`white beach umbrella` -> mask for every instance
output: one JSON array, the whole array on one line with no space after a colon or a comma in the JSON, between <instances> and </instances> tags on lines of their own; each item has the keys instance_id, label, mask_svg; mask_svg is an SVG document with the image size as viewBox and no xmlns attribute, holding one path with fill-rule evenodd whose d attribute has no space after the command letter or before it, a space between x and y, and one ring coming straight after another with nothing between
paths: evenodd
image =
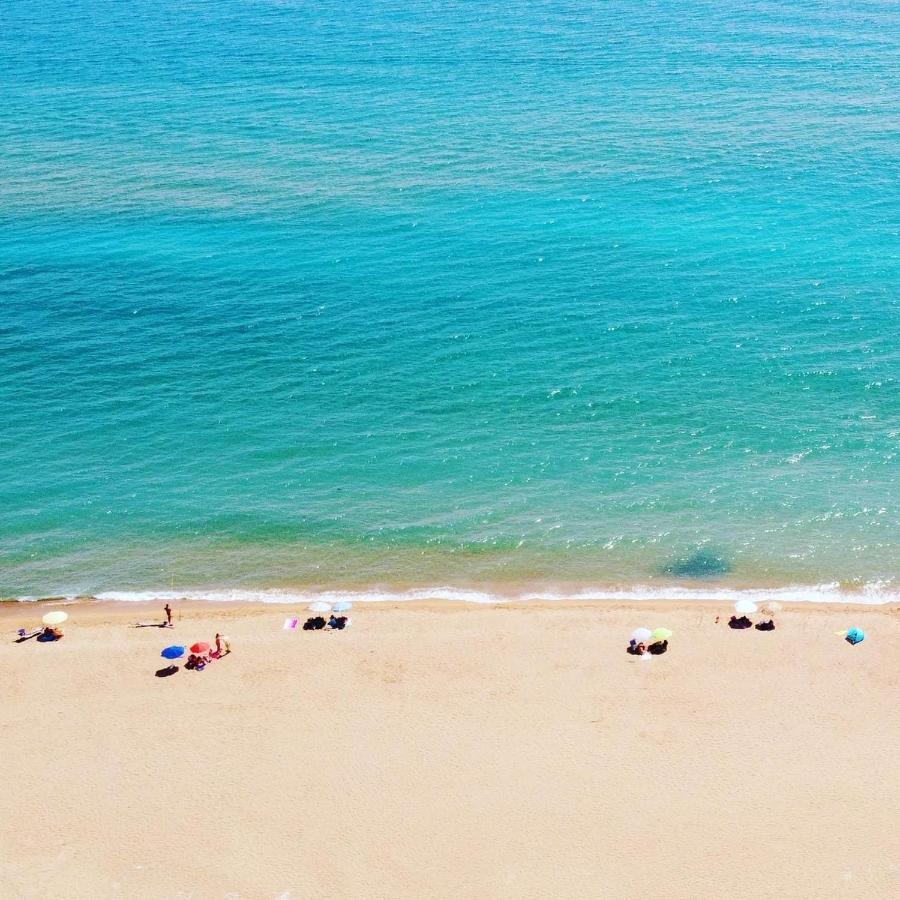
<instances>
[{"instance_id":1,"label":"white beach umbrella","mask_svg":"<svg viewBox=\"0 0 900 900\"><path fill-rule=\"evenodd\" d=\"M652 632L647 628L641 627L632 632L631 639L637 643L644 642L650 639Z\"/></svg>"},{"instance_id":2,"label":"white beach umbrella","mask_svg":"<svg viewBox=\"0 0 900 900\"><path fill-rule=\"evenodd\" d=\"M352 602L345 600L340 600L334 604L333 609L334 612L344 612L349 611L352 607Z\"/></svg>"},{"instance_id":3,"label":"white beach umbrella","mask_svg":"<svg viewBox=\"0 0 900 900\"><path fill-rule=\"evenodd\" d=\"M758 609L757 604L748 599L741 599L734 604L734 608L737 613L742 615L747 614L756 613Z\"/></svg>"},{"instance_id":4,"label":"white beach umbrella","mask_svg":"<svg viewBox=\"0 0 900 900\"><path fill-rule=\"evenodd\" d=\"M325 613L331 611L331 605L323 601L316 601L308 605L308 610L317 613Z\"/></svg>"}]
</instances>

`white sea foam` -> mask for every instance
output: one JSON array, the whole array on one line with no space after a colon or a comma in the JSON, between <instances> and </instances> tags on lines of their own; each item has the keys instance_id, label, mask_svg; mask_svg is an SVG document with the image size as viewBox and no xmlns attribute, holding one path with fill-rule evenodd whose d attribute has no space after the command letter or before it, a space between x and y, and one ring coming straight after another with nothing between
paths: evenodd
<instances>
[{"instance_id":1,"label":"white sea foam","mask_svg":"<svg viewBox=\"0 0 900 900\"><path fill-rule=\"evenodd\" d=\"M405 590L374 589L346 590L292 590L262 589L188 590L108 591L94 595L97 600L125 602L182 600L218 602L288 604L306 604L319 600L333 603L342 600L358 603L431 601L442 601L487 604L535 601L624 602L659 601L693 602L698 601L733 603L742 598L761 603L776 601L791 603L803 602L877 605L900 603L900 590L885 582L871 582L854 590L843 588L837 583L798 585L759 588L659 586L587 587L571 591L539 590L499 593L444 586L425 587Z\"/></svg>"}]
</instances>

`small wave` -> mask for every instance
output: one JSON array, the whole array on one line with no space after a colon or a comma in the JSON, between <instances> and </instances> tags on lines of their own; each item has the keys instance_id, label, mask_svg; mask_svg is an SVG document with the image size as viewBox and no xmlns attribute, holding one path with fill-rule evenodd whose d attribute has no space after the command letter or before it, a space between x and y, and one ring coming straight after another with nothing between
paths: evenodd
<instances>
[{"instance_id":1,"label":"small wave","mask_svg":"<svg viewBox=\"0 0 900 900\"><path fill-rule=\"evenodd\" d=\"M658 586L587 587L570 591L536 590L502 593L444 586L423 587L402 590L380 589L295 590L269 589L178 590L108 591L89 596L54 597L55 602L74 602L81 600L124 602L151 602L180 601L252 603L295 605L322 600L329 602L344 600L358 603L444 601L477 604L504 604L520 602L650 602L654 601L685 602L734 602L741 599L750 599L758 603L777 601L789 603L807 602L876 605L900 603L900 591L883 581L869 583L853 591L835 583L753 588ZM22 602L34 602L36 597L20 597Z\"/></svg>"}]
</instances>

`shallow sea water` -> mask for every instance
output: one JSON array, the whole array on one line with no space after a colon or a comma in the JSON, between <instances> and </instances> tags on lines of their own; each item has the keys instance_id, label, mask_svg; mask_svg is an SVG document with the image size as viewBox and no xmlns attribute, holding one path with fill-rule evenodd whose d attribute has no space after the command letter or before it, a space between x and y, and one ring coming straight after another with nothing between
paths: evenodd
<instances>
[{"instance_id":1,"label":"shallow sea water","mask_svg":"<svg viewBox=\"0 0 900 900\"><path fill-rule=\"evenodd\" d=\"M717 3L360 3L5 0L0 21L0 596L218 590L381 590L482 585L603 586L603 591L709 590L823 584L893 598L899 546L900 350L900 10L891 2Z\"/></svg>"}]
</instances>

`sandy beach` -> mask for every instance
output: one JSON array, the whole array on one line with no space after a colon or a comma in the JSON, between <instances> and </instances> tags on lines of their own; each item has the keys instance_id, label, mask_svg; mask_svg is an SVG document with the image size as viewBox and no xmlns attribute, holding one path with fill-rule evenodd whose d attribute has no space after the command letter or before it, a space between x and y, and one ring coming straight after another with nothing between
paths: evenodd
<instances>
[{"instance_id":1,"label":"sandy beach","mask_svg":"<svg viewBox=\"0 0 900 900\"><path fill-rule=\"evenodd\" d=\"M176 605L173 630L129 626L162 617L158 604L70 605L64 641L14 644L16 628L35 624L47 607L6 603L0 614L0 726L3 738L0 896L12 898L561 898L765 898L884 897L900 895L900 844L896 823L900 797L900 609L795 605L782 612L775 633L728 630L728 606L569 604L482 607L447 604L357 605L346 633L284 632L281 627L289 606ZM235 652L201 671L156 678L162 646L211 639L217 630L229 635ZM675 634L666 655L642 661L624 653L629 631L640 625L671 627ZM854 624L866 630L868 639L854 648L834 634Z\"/></svg>"}]
</instances>

